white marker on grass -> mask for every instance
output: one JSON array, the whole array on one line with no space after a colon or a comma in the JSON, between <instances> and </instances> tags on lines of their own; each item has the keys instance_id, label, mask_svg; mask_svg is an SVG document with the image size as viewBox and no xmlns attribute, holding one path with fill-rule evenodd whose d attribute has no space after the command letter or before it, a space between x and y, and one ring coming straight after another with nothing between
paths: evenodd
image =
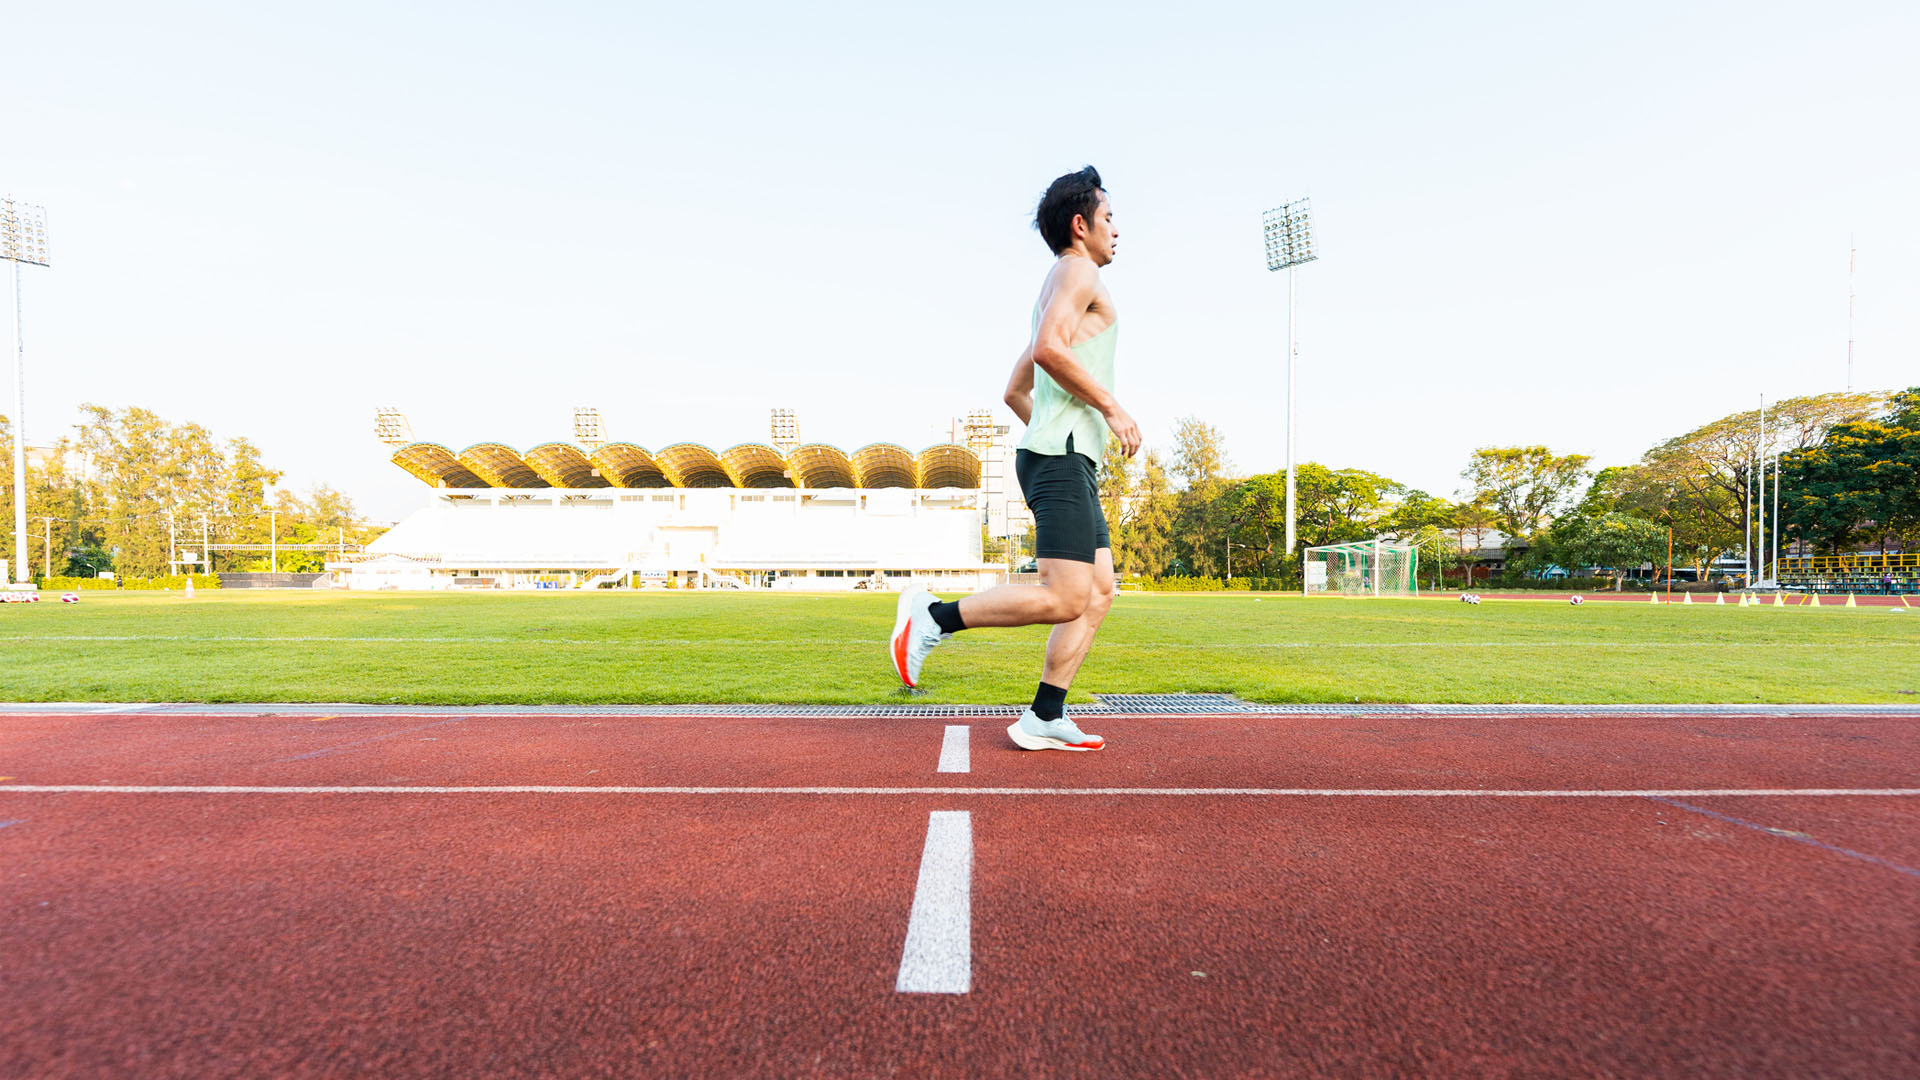
<instances>
[{"instance_id":1,"label":"white marker on grass","mask_svg":"<svg viewBox=\"0 0 1920 1080\"><path fill-rule=\"evenodd\" d=\"M896 985L897 992L966 994L971 990L971 918L970 907L972 846L970 813L965 811L931 811L928 828Z\"/></svg>"},{"instance_id":2,"label":"white marker on grass","mask_svg":"<svg viewBox=\"0 0 1920 1080\"><path fill-rule=\"evenodd\" d=\"M945 731L936 772L945 773L966 773L970 771L970 727L965 725L950 725L945 727Z\"/></svg>"}]
</instances>

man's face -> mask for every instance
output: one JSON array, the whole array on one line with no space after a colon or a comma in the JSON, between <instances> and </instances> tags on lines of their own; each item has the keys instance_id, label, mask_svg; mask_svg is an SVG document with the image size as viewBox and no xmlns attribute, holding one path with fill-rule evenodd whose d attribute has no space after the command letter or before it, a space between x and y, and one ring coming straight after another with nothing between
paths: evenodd
<instances>
[{"instance_id":1,"label":"man's face","mask_svg":"<svg viewBox=\"0 0 1920 1080\"><path fill-rule=\"evenodd\" d=\"M1084 216L1076 215L1076 220L1084 226L1084 233L1077 225L1076 230L1083 238L1089 255L1098 267L1112 263L1117 251L1118 230L1114 225L1111 202L1102 190L1099 194L1099 203L1090 222Z\"/></svg>"}]
</instances>

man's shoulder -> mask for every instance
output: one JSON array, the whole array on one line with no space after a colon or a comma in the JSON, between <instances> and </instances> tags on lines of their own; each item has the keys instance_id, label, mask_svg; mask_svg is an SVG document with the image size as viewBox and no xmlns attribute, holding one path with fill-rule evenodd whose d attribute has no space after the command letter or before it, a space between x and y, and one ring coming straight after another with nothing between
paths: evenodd
<instances>
[{"instance_id":1,"label":"man's shoulder","mask_svg":"<svg viewBox=\"0 0 1920 1080\"><path fill-rule=\"evenodd\" d=\"M1064 289L1075 291L1094 291L1100 288L1098 266L1086 257L1075 254L1060 255L1048 276L1046 291L1052 293Z\"/></svg>"},{"instance_id":2,"label":"man's shoulder","mask_svg":"<svg viewBox=\"0 0 1920 1080\"><path fill-rule=\"evenodd\" d=\"M1097 279L1099 275L1099 267L1092 259L1079 254L1070 252L1059 256L1058 255L1053 273L1062 276L1068 275L1090 279Z\"/></svg>"}]
</instances>

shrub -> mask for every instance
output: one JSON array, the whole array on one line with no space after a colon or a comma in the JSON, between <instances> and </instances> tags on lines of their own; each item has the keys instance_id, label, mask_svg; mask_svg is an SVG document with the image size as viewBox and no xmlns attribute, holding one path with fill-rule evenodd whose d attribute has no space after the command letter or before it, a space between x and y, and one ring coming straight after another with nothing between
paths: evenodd
<instances>
[{"instance_id":1,"label":"shrub","mask_svg":"<svg viewBox=\"0 0 1920 1080\"><path fill-rule=\"evenodd\" d=\"M1185 592L1218 591L1223 587L1220 579L1211 577L1199 577L1175 576L1142 582L1146 588L1153 591Z\"/></svg>"},{"instance_id":2,"label":"shrub","mask_svg":"<svg viewBox=\"0 0 1920 1080\"><path fill-rule=\"evenodd\" d=\"M188 581L192 581L196 589L218 589L220 585L218 576L209 574L165 575L149 578L124 577L115 579L62 577L41 578L41 588L51 590L69 591L94 589L99 590L121 589L128 590L183 590Z\"/></svg>"},{"instance_id":3,"label":"shrub","mask_svg":"<svg viewBox=\"0 0 1920 1080\"><path fill-rule=\"evenodd\" d=\"M1474 588L1492 590L1567 592L1593 592L1612 589L1613 583L1612 578L1600 577L1574 577L1539 579L1529 578L1518 575L1497 575L1489 579L1483 579L1475 584ZM1456 579L1448 583L1449 587L1460 588L1460 582Z\"/></svg>"},{"instance_id":4,"label":"shrub","mask_svg":"<svg viewBox=\"0 0 1920 1080\"><path fill-rule=\"evenodd\" d=\"M115 580L90 577L76 577L54 576L40 579L40 588L47 590L68 591L91 590L108 590L115 589L119 586Z\"/></svg>"}]
</instances>

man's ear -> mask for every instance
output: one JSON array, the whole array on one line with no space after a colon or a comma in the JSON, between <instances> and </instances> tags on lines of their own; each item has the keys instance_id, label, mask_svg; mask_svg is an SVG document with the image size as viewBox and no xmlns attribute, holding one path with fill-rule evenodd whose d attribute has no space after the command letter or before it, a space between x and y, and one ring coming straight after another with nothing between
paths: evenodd
<instances>
[{"instance_id":1,"label":"man's ear","mask_svg":"<svg viewBox=\"0 0 1920 1080\"><path fill-rule=\"evenodd\" d=\"M1076 213L1073 218L1071 224L1073 237L1084 238L1090 235L1090 225L1084 216Z\"/></svg>"}]
</instances>

